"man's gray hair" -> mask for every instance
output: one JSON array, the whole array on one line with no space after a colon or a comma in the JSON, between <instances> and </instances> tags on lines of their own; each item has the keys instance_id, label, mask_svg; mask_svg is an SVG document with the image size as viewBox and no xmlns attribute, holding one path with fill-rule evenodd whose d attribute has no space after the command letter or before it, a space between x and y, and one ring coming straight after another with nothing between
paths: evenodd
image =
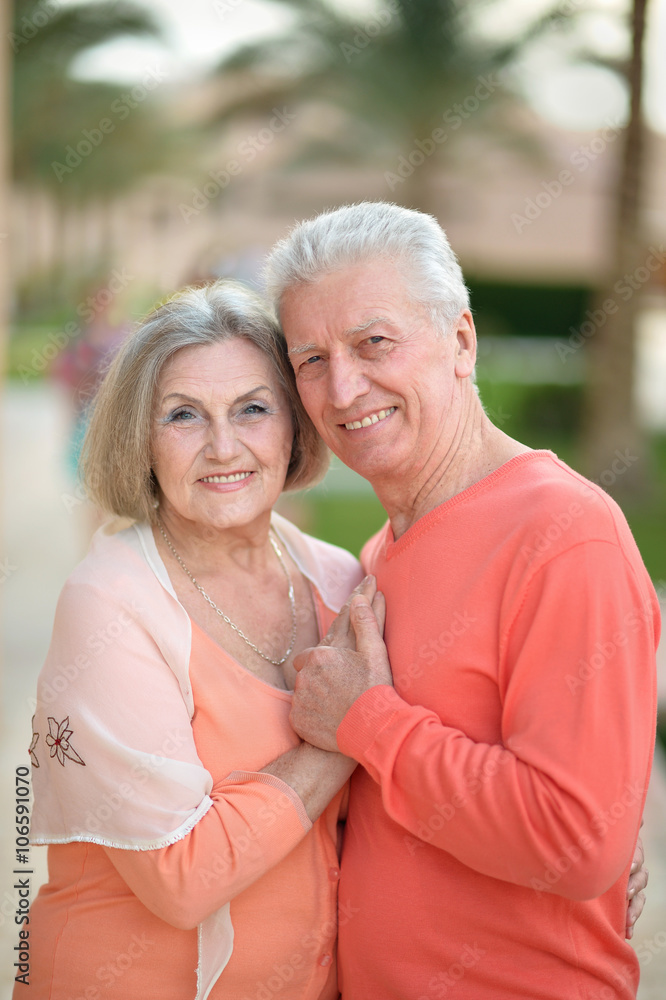
<instances>
[{"instance_id":1,"label":"man's gray hair","mask_svg":"<svg viewBox=\"0 0 666 1000\"><path fill-rule=\"evenodd\" d=\"M282 297L286 290L299 284L315 282L326 274L351 266L383 260L393 263L403 274L410 297L424 306L433 323L446 332L462 311L469 308L469 297L460 266L443 230L433 216L386 202L363 202L326 212L297 224L285 239L276 244L268 258L265 271L266 287L278 313Z\"/></svg>"}]
</instances>

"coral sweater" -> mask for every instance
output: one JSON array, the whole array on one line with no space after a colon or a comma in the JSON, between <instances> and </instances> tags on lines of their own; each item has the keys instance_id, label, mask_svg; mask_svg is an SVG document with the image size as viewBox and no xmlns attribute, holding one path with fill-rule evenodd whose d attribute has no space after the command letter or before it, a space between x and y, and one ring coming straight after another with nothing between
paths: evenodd
<instances>
[{"instance_id":1,"label":"coral sweater","mask_svg":"<svg viewBox=\"0 0 666 1000\"><path fill-rule=\"evenodd\" d=\"M388 525L368 543L361 557L366 571L375 573L388 605L386 639L396 687L374 686L354 703L338 729L339 748L362 763L353 778L339 896L348 917L340 922L339 950L342 1000L432 1000L446 996L485 1000L625 1000L636 995L638 960L624 938L626 884L650 773L656 713L655 653L659 632L657 599L623 514L607 495L545 451L520 455L425 516L395 542Z\"/></svg>"}]
</instances>

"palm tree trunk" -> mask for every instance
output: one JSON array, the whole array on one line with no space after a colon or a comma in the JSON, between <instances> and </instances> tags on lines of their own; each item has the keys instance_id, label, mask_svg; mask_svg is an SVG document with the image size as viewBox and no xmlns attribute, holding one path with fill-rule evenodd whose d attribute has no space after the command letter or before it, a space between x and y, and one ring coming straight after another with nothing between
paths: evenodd
<instances>
[{"instance_id":1,"label":"palm tree trunk","mask_svg":"<svg viewBox=\"0 0 666 1000\"><path fill-rule=\"evenodd\" d=\"M635 331L644 277L647 252L642 236L640 200L644 158L645 132L641 111L643 82L643 45L647 0L634 0L632 15L632 55L628 73L631 98L630 118L625 133L616 206L613 255L606 286L599 293L595 314L604 317L588 342L586 387L582 447L584 470L589 477L600 482L616 495L637 497L646 491L649 481L647 440L638 422L634 389L636 365Z\"/></svg>"}]
</instances>

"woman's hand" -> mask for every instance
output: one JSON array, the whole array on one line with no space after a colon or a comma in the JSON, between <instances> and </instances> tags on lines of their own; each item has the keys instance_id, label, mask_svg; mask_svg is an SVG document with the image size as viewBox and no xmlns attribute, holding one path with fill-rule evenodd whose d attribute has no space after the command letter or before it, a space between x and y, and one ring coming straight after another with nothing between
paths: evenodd
<instances>
[{"instance_id":1,"label":"woman's hand","mask_svg":"<svg viewBox=\"0 0 666 1000\"><path fill-rule=\"evenodd\" d=\"M642 841L639 836L630 872L627 888L627 894L628 904L626 920L626 938L630 940L633 936L633 928L643 909L645 902L645 889L648 883L649 873L644 864L644 851Z\"/></svg>"},{"instance_id":2,"label":"woman's hand","mask_svg":"<svg viewBox=\"0 0 666 1000\"><path fill-rule=\"evenodd\" d=\"M288 752L262 770L280 778L293 787L303 802L310 819L314 821L321 813L331 799L350 777L357 765L356 761L339 753L333 737L328 746L321 748L321 743L299 733L305 740L298 748ZM312 652L327 657L360 657L357 647L357 636L363 625L356 610L352 611L352 600L361 598L368 620L366 624L377 645L386 653L382 639L385 617L385 602L382 594L377 591L375 578L369 575L354 590L319 645L303 652L296 659L294 665L299 671L305 663L301 658ZM302 717L297 707L295 716L292 708L291 721ZM314 730L321 728L317 720L310 717ZM318 690L312 694L316 703L320 700ZM296 687L302 686L298 677ZM295 690L294 701L298 697Z\"/></svg>"}]
</instances>

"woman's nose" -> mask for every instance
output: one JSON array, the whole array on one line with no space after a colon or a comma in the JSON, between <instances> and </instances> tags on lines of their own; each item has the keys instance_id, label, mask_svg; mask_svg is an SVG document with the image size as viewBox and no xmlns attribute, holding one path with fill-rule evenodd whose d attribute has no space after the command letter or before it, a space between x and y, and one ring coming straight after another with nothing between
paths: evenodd
<instances>
[{"instance_id":1,"label":"woman's nose","mask_svg":"<svg viewBox=\"0 0 666 1000\"><path fill-rule=\"evenodd\" d=\"M241 445L233 425L230 421L223 419L211 421L207 440L205 446L206 457L223 461L227 461L240 453Z\"/></svg>"}]
</instances>

